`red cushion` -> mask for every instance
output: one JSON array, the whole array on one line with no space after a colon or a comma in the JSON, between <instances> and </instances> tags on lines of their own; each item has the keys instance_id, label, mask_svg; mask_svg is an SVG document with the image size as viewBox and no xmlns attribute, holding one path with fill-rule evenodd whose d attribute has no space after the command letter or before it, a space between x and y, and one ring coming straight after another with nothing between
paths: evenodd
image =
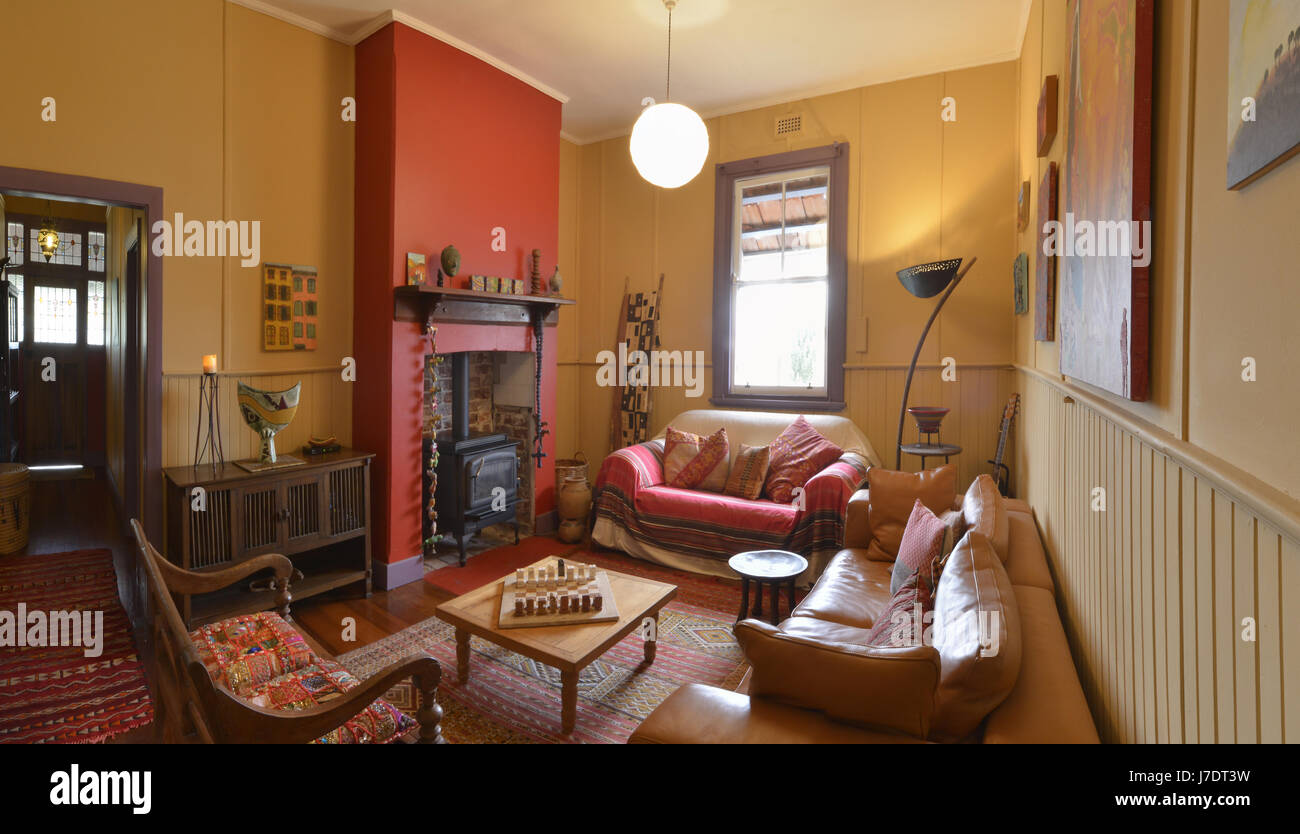
<instances>
[{"instance_id":1,"label":"red cushion","mask_svg":"<svg viewBox=\"0 0 1300 834\"><path fill-rule=\"evenodd\" d=\"M943 520L930 511L920 499L916 499L901 541L892 574L891 591L896 593L911 576L918 574L928 592L933 593L935 585L933 579L933 565L941 556L947 526Z\"/></svg>"},{"instance_id":2,"label":"red cushion","mask_svg":"<svg viewBox=\"0 0 1300 834\"><path fill-rule=\"evenodd\" d=\"M801 415L770 444L769 470L765 485L765 492L772 500L782 503L792 502L794 489L803 487L809 479L839 458L843 452L840 448L821 434Z\"/></svg>"},{"instance_id":3,"label":"red cushion","mask_svg":"<svg viewBox=\"0 0 1300 834\"><path fill-rule=\"evenodd\" d=\"M876 620L867 639L867 645L886 647L920 646L925 644L924 633L928 625L924 616L934 610L933 596L928 588L928 583L922 582L919 573L910 576L890 601L889 605Z\"/></svg>"},{"instance_id":4,"label":"red cushion","mask_svg":"<svg viewBox=\"0 0 1300 834\"><path fill-rule=\"evenodd\" d=\"M689 489L696 488L721 493L725 487L728 473L729 445L726 429L722 428L707 437L675 429L669 425L665 433L664 468L666 481L670 486Z\"/></svg>"}]
</instances>

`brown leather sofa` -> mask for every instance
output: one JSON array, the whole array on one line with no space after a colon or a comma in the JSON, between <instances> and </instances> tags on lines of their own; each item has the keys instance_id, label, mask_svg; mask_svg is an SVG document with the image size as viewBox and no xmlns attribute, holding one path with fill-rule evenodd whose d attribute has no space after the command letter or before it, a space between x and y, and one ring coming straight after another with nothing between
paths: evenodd
<instances>
[{"instance_id":1,"label":"brown leather sofa","mask_svg":"<svg viewBox=\"0 0 1300 834\"><path fill-rule=\"evenodd\" d=\"M737 692L693 683L677 690L647 718L630 738L630 743L920 743L943 741L998 743L1097 743L1099 739L1075 669L1056 606L1054 584L1030 509L1024 502L997 498L997 514L974 507L968 492L963 513L969 530L953 553L935 594L936 622L945 604L997 611L1002 619L997 650L986 660L969 641L942 638L914 647L871 647L863 644L875 618L889 606L892 563L869 558L868 490L861 490L852 497L847 511L845 543L807 597L778 628L750 619L737 624L736 633L753 667Z\"/></svg>"}]
</instances>

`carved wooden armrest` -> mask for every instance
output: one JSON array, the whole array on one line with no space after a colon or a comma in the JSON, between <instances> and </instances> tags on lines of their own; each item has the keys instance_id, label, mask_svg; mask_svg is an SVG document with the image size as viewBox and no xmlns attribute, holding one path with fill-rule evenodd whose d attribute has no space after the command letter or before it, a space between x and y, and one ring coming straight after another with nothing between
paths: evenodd
<instances>
[{"instance_id":1,"label":"carved wooden armrest","mask_svg":"<svg viewBox=\"0 0 1300 834\"><path fill-rule=\"evenodd\" d=\"M169 592L187 595L207 593L225 588L237 583L251 575L269 568L274 570L273 586L278 592L275 602L278 612L287 618L292 597L289 591L289 581L294 571L292 563L284 554L263 554L223 569L214 571L196 572L179 567L162 558L155 560Z\"/></svg>"},{"instance_id":2,"label":"carved wooden armrest","mask_svg":"<svg viewBox=\"0 0 1300 834\"><path fill-rule=\"evenodd\" d=\"M308 743L346 723L399 682L410 677L420 693L422 702L416 717L420 724L419 744L444 743L439 725L444 711L436 702L436 693L441 677L441 668L437 660L428 654L410 656L391 664L336 700L304 710L276 711L250 704L235 697L223 688L215 691L218 703L214 705L229 739L244 743Z\"/></svg>"}]
</instances>

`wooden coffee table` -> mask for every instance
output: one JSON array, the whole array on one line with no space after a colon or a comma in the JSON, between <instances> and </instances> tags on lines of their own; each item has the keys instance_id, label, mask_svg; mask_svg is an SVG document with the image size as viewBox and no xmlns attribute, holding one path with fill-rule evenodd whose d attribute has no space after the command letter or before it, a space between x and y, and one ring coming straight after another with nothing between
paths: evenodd
<instances>
[{"instance_id":1,"label":"wooden coffee table","mask_svg":"<svg viewBox=\"0 0 1300 834\"><path fill-rule=\"evenodd\" d=\"M562 703L561 726L565 735L572 732L576 721L577 685L580 671L639 627L647 617L655 621L649 637L657 637L658 611L676 596L677 586L606 570L620 616L617 622L502 629L497 627L504 577L439 605L435 611L439 618L455 627L458 679L463 684L468 681L470 672L470 635L475 636L560 670ZM653 663L656 653L656 640L647 638L644 649L645 664ZM547 557L529 567L539 567L555 558Z\"/></svg>"}]
</instances>

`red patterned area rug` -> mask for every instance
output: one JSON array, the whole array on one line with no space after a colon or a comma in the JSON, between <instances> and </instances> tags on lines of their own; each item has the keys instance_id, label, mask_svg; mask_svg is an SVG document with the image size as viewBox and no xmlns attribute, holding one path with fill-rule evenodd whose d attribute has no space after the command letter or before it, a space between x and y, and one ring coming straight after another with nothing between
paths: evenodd
<instances>
[{"instance_id":1,"label":"red patterned area rug","mask_svg":"<svg viewBox=\"0 0 1300 834\"><path fill-rule=\"evenodd\" d=\"M619 571L678 585L678 596L660 612L657 657L653 664L638 671L643 655L643 643L637 634L627 637L580 673L576 728L571 737L560 734L560 672L475 637L471 639L472 675L464 687L457 681L454 629L435 617L339 657L339 662L361 678L412 652L422 649L438 659L444 671L439 700L444 710L443 735L452 743L624 743L643 719L679 686L694 682L735 689L748 667L731 630L740 602L739 582L685 573L616 554L581 552L571 558ZM415 693L408 681L394 689L386 696L404 710L414 712Z\"/></svg>"},{"instance_id":2,"label":"red patterned area rug","mask_svg":"<svg viewBox=\"0 0 1300 834\"><path fill-rule=\"evenodd\" d=\"M0 557L0 612L16 617L19 603L25 604L27 611L103 611L102 654L91 659L80 646L42 647L15 647L7 634L0 646L0 743L98 743L131 729L149 724L154 718L147 680L134 643L128 617L119 601L112 555L109 550L85 550L65 553L17 557Z\"/></svg>"}]
</instances>

